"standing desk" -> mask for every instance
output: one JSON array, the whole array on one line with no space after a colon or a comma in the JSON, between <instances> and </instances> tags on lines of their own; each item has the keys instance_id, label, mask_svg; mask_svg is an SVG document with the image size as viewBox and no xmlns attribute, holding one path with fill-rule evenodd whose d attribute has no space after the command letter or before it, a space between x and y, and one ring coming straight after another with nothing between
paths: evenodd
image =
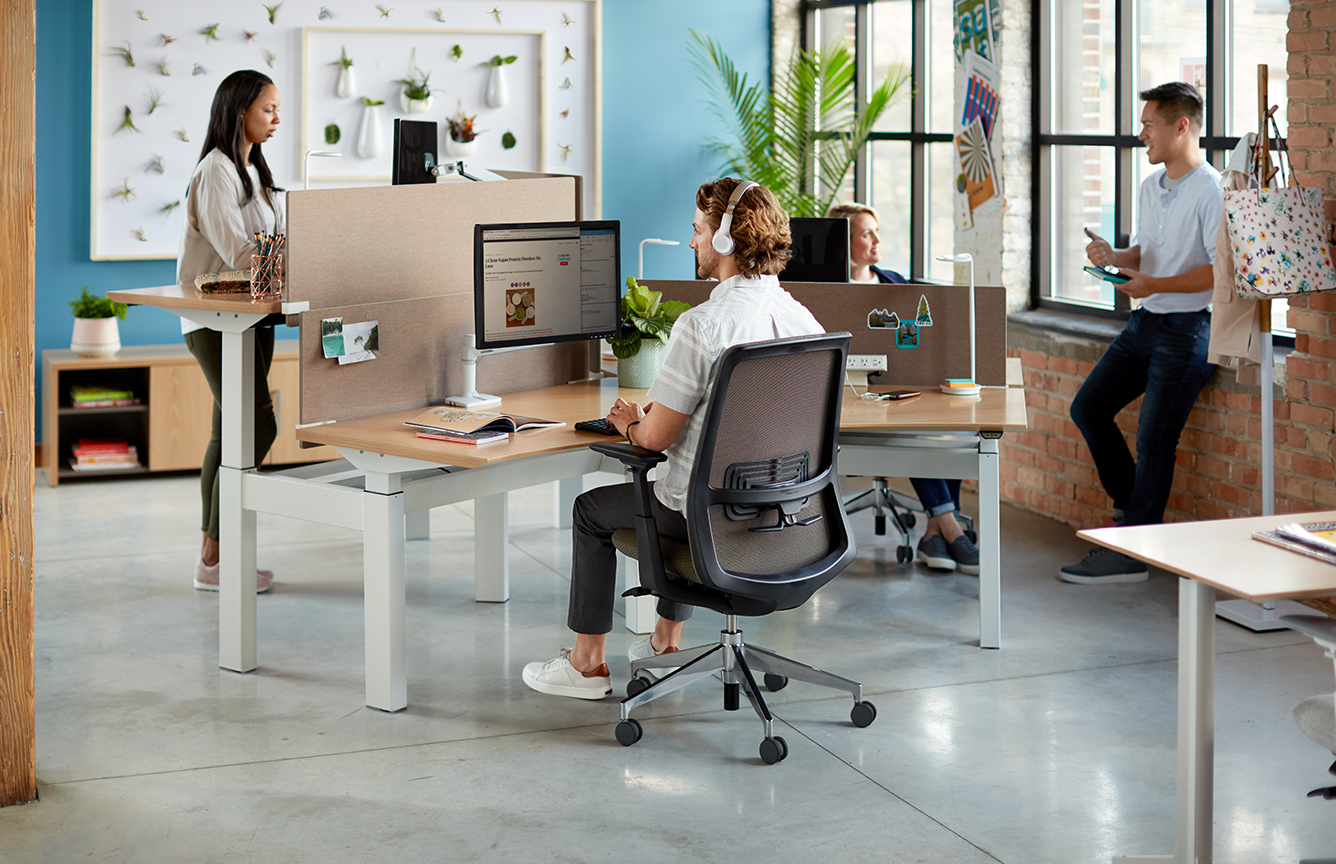
<instances>
[{"instance_id":1,"label":"standing desk","mask_svg":"<svg viewBox=\"0 0 1336 864\"><path fill-rule=\"evenodd\" d=\"M1329 596L1336 590L1336 566L1253 540L1251 533L1294 521L1336 521L1336 511L1199 522L1094 529L1077 532L1080 537L1180 575L1179 624L1177 803L1176 849L1172 855L1120 857L1113 860L1127 864L1151 864L1156 861L1195 864L1212 860L1214 707L1215 593L1217 589L1256 602Z\"/></svg>"}]
</instances>

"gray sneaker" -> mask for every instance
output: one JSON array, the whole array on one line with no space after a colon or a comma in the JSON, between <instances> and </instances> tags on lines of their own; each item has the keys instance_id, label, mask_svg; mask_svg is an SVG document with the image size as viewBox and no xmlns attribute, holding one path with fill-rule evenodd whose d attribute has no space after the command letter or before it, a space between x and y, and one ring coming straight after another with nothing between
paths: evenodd
<instances>
[{"instance_id":1,"label":"gray sneaker","mask_svg":"<svg viewBox=\"0 0 1336 864\"><path fill-rule=\"evenodd\" d=\"M1080 563L1060 568L1059 575L1062 581L1078 584L1112 584L1145 582L1149 579L1148 568L1145 563L1104 547L1096 547Z\"/></svg>"},{"instance_id":2,"label":"gray sneaker","mask_svg":"<svg viewBox=\"0 0 1336 864\"><path fill-rule=\"evenodd\" d=\"M917 559L932 570L947 572L954 572L957 568L957 562L953 557L942 535L935 534L921 539L917 546ZM974 563L977 565L977 551Z\"/></svg>"},{"instance_id":3,"label":"gray sneaker","mask_svg":"<svg viewBox=\"0 0 1336 864\"><path fill-rule=\"evenodd\" d=\"M979 550L966 534L961 534L948 545L949 554L954 561L959 572L969 575L980 575Z\"/></svg>"}]
</instances>

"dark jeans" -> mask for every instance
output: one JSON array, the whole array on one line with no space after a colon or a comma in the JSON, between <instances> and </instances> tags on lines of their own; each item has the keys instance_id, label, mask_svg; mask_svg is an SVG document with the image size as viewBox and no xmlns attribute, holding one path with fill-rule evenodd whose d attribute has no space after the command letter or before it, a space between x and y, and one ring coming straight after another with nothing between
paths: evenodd
<instances>
[{"instance_id":1,"label":"dark jeans","mask_svg":"<svg viewBox=\"0 0 1336 864\"><path fill-rule=\"evenodd\" d=\"M213 540L219 540L219 489L217 477L221 461L222 340L219 331L200 329L184 335L186 345L199 364L213 395L211 439L206 450L201 470L202 529ZM276 437L277 424L267 380L274 350L274 327L259 327L255 332L254 431L254 461L257 466L263 461Z\"/></svg>"},{"instance_id":2,"label":"dark jeans","mask_svg":"<svg viewBox=\"0 0 1336 864\"><path fill-rule=\"evenodd\" d=\"M613 609L617 592L615 549L610 539L614 531L623 528L635 529L635 511L633 484L599 487L576 498L573 510L573 554L568 621L569 628L578 634L597 635L609 633L613 625ZM652 511L660 535L686 542L688 538L686 522L682 513L663 506L651 491ZM660 617L675 621L686 621L694 607L660 599L656 607Z\"/></svg>"},{"instance_id":3,"label":"dark jeans","mask_svg":"<svg viewBox=\"0 0 1336 864\"><path fill-rule=\"evenodd\" d=\"M1203 385L1217 367L1207 362L1210 316L1208 312L1157 314L1138 309L1132 313L1126 325L1090 373L1071 404L1071 416L1088 444L1104 489L1124 515L1123 525L1160 523L1171 491L1178 439ZM1137 457L1135 462L1114 419L1121 409L1143 394L1136 436Z\"/></svg>"},{"instance_id":4,"label":"dark jeans","mask_svg":"<svg viewBox=\"0 0 1336 864\"><path fill-rule=\"evenodd\" d=\"M941 479L910 478L910 482L925 512L931 517L959 510L959 492L962 482L958 479L945 480Z\"/></svg>"}]
</instances>

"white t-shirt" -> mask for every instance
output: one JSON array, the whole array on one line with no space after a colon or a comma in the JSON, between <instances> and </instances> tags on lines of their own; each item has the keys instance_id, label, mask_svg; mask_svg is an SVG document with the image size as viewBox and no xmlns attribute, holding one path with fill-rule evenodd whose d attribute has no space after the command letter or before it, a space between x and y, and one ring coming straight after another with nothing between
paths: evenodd
<instances>
[{"instance_id":1,"label":"white t-shirt","mask_svg":"<svg viewBox=\"0 0 1336 864\"><path fill-rule=\"evenodd\" d=\"M1166 172L1161 169L1147 177L1141 185L1138 202L1138 232L1131 245L1141 245L1139 271L1152 276L1161 277L1181 275L1214 261L1216 238L1223 211L1223 197L1219 171L1204 161L1166 189L1162 181ZM1158 314L1199 311L1210 308L1212 288L1185 294L1174 292L1152 294L1143 299L1142 308Z\"/></svg>"},{"instance_id":2,"label":"white t-shirt","mask_svg":"<svg viewBox=\"0 0 1336 864\"><path fill-rule=\"evenodd\" d=\"M751 278L736 275L715 286L708 301L682 314L674 325L663 365L647 396L650 401L691 417L675 442L666 450L668 474L653 485L656 496L665 506L680 512L684 511L687 491L708 400L714 388L714 362L725 349L739 344L827 332L809 311L781 287L777 276L767 275Z\"/></svg>"},{"instance_id":3,"label":"white t-shirt","mask_svg":"<svg viewBox=\"0 0 1336 864\"><path fill-rule=\"evenodd\" d=\"M244 201L244 190L234 163L220 149L214 149L199 162L193 174L185 202L185 217L178 255L177 282L190 285L202 273L230 270L250 270L250 258L255 250L254 233L261 232L270 234L283 233L286 227L285 198L283 192L271 193L272 204L262 192L257 168L253 165L247 167L254 193L250 201ZM199 330L202 326L182 317L182 334Z\"/></svg>"}]
</instances>

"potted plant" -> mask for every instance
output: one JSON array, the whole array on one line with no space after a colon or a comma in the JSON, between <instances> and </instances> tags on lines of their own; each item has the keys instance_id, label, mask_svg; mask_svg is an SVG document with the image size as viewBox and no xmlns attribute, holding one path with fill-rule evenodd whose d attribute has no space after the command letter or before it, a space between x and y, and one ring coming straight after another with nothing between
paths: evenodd
<instances>
[{"instance_id":1,"label":"potted plant","mask_svg":"<svg viewBox=\"0 0 1336 864\"><path fill-rule=\"evenodd\" d=\"M119 338L118 320L124 320L128 308L126 304L117 303L105 297L97 297L88 293L88 286L82 286L78 298L69 302L75 319L70 349L81 356L111 356L117 353L121 346Z\"/></svg>"},{"instance_id":2,"label":"potted plant","mask_svg":"<svg viewBox=\"0 0 1336 864\"><path fill-rule=\"evenodd\" d=\"M503 56L496 55L484 64L490 67L489 81L486 92L486 101L489 107L496 108L504 107L508 100L508 89L503 66L514 63L517 59L516 55Z\"/></svg>"},{"instance_id":3,"label":"potted plant","mask_svg":"<svg viewBox=\"0 0 1336 864\"><path fill-rule=\"evenodd\" d=\"M336 95L341 98L349 98L354 95L355 83L352 59L347 56L345 47L341 47L341 58L332 64L340 67L336 85Z\"/></svg>"},{"instance_id":4,"label":"potted plant","mask_svg":"<svg viewBox=\"0 0 1336 864\"><path fill-rule=\"evenodd\" d=\"M618 358L617 373L619 386L638 389L647 388L652 384L662 364L672 327L681 314L691 308L688 303L677 301L663 301L661 292L651 291L637 283L634 277L627 277L628 290L621 299L621 320L624 333L609 340L614 354Z\"/></svg>"},{"instance_id":5,"label":"potted plant","mask_svg":"<svg viewBox=\"0 0 1336 864\"><path fill-rule=\"evenodd\" d=\"M470 156L476 151L477 145L476 137L479 133L475 130L476 116L465 115L461 103L456 114L446 119L448 130L445 149L448 155L458 158Z\"/></svg>"},{"instance_id":6,"label":"potted plant","mask_svg":"<svg viewBox=\"0 0 1336 864\"><path fill-rule=\"evenodd\" d=\"M384 104L384 100L376 100L364 95L361 99L364 107L355 150L357 156L364 159L373 159L378 157L382 151L383 139L378 107Z\"/></svg>"},{"instance_id":7,"label":"potted plant","mask_svg":"<svg viewBox=\"0 0 1336 864\"><path fill-rule=\"evenodd\" d=\"M424 73L415 66L413 73L409 78L399 79L396 83L403 85L400 94L401 109L410 114L425 113L431 108L433 90L429 86L429 72Z\"/></svg>"}]
</instances>

